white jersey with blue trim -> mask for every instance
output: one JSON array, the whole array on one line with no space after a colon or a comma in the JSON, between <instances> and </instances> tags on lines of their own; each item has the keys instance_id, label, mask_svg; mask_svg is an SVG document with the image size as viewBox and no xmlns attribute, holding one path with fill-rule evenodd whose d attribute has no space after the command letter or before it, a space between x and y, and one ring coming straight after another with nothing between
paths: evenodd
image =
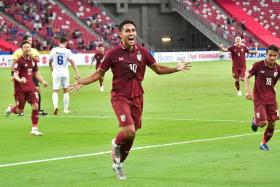
<instances>
[{"instance_id":1,"label":"white jersey with blue trim","mask_svg":"<svg viewBox=\"0 0 280 187\"><path fill-rule=\"evenodd\" d=\"M55 77L69 77L69 72L68 68L69 60L72 59L72 54L71 50L70 50L66 48L56 47L52 49L50 53L50 59L52 60L53 64L53 71L52 76Z\"/></svg>"}]
</instances>

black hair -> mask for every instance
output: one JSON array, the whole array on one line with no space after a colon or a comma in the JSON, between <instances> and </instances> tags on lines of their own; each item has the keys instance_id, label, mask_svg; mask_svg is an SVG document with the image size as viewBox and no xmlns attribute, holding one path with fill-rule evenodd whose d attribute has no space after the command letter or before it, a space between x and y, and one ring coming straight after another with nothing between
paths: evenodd
<instances>
[{"instance_id":1,"label":"black hair","mask_svg":"<svg viewBox=\"0 0 280 187\"><path fill-rule=\"evenodd\" d=\"M24 40L21 44L20 46L22 47L24 44L30 44L31 46L31 43L26 40Z\"/></svg>"},{"instance_id":2,"label":"black hair","mask_svg":"<svg viewBox=\"0 0 280 187\"><path fill-rule=\"evenodd\" d=\"M131 20L128 19L123 21L118 25L119 32L120 31L122 30L124 25L129 24L130 24L134 25L135 29L136 27L135 23Z\"/></svg>"},{"instance_id":3,"label":"black hair","mask_svg":"<svg viewBox=\"0 0 280 187\"><path fill-rule=\"evenodd\" d=\"M266 49L266 54L267 54L269 50L279 53L279 48L275 45L271 45L267 47L269 48Z\"/></svg>"},{"instance_id":4,"label":"black hair","mask_svg":"<svg viewBox=\"0 0 280 187\"><path fill-rule=\"evenodd\" d=\"M31 36L29 35L24 35L23 37L23 41L28 40L26 39L31 38Z\"/></svg>"},{"instance_id":5,"label":"black hair","mask_svg":"<svg viewBox=\"0 0 280 187\"><path fill-rule=\"evenodd\" d=\"M60 39L60 43L64 43L67 42L67 39L63 37L61 38Z\"/></svg>"}]
</instances>

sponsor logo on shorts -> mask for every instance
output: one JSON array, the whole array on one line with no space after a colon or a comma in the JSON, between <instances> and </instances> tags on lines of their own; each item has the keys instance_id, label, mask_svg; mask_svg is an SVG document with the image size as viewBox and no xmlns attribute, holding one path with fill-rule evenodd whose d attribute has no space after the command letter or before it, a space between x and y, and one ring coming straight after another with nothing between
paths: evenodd
<instances>
[{"instance_id":1,"label":"sponsor logo on shorts","mask_svg":"<svg viewBox=\"0 0 280 187\"><path fill-rule=\"evenodd\" d=\"M126 119L126 118L125 114L121 115L120 114L120 118L123 123Z\"/></svg>"},{"instance_id":2,"label":"sponsor logo on shorts","mask_svg":"<svg viewBox=\"0 0 280 187\"><path fill-rule=\"evenodd\" d=\"M256 113L256 117L259 118L260 118L260 113Z\"/></svg>"}]
</instances>

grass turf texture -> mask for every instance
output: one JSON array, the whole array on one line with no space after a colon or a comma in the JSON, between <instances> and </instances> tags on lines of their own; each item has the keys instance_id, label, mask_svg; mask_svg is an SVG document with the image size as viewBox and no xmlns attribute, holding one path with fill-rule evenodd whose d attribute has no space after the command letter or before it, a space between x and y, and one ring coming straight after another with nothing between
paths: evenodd
<instances>
[{"instance_id":1,"label":"grass turf texture","mask_svg":"<svg viewBox=\"0 0 280 187\"><path fill-rule=\"evenodd\" d=\"M258 148L263 134L252 134L249 127L253 112L252 102L246 101L244 96L238 98L231 74L231 63L227 61L220 62L199 62L192 64L192 70L188 72L161 76L156 75L148 67L143 85L145 92L144 99L143 128L138 131L133 148L181 142L186 142L182 144L133 150L124 165L128 180L124 181L117 180L111 168L110 147L111 140L116 134L118 130L117 122L110 104L111 72L106 73L105 80L105 93L99 92L97 83L83 87L76 95L70 95L70 111L68 115L63 114L62 92L59 99L60 111L58 116L52 116L53 109L51 97L52 92L51 75L48 68L40 68L41 73L50 84L48 88L42 88L42 106L50 114L45 117L40 117L39 126L44 135L40 137L34 137L29 134L31 128L30 111L30 105L26 104L25 117L19 117L12 115L8 118L0 114L0 135L1 139L0 148L0 165L28 161L104 152L103 154L98 155L6 167L0 167L0 186L89 186L252 186L278 186L280 181L278 174L279 169L280 143L279 135L277 131L269 144L272 149L272 152L262 152ZM9 77L10 73L9 69L0 69L1 76L0 81L1 90L0 97L0 110L4 112L9 103L14 103L13 95L13 87ZM83 77L91 73L92 69L81 65L79 69ZM232 136L234 135L245 135L238 137L231 137L223 139L212 139L215 138ZM241 87L244 95L244 86L241 82ZM258 131L263 132L264 128ZM277 85L276 90L280 90Z\"/></svg>"}]
</instances>

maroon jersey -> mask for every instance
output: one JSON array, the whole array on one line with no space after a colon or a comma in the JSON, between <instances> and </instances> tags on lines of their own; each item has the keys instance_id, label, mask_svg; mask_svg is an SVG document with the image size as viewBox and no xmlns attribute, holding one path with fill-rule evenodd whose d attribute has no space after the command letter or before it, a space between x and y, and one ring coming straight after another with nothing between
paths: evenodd
<instances>
[{"instance_id":1,"label":"maroon jersey","mask_svg":"<svg viewBox=\"0 0 280 187\"><path fill-rule=\"evenodd\" d=\"M96 53L93 58L94 59L96 59L96 69L98 69L98 68L103 61L104 55L105 54L97 53Z\"/></svg>"},{"instance_id":2,"label":"maroon jersey","mask_svg":"<svg viewBox=\"0 0 280 187\"><path fill-rule=\"evenodd\" d=\"M245 57L246 53L249 53L249 49L246 46L242 45L239 47L238 47L235 45L234 45L231 47L227 49L231 52L231 55L233 63L232 65L236 68L242 68L246 67L246 61Z\"/></svg>"},{"instance_id":3,"label":"maroon jersey","mask_svg":"<svg viewBox=\"0 0 280 187\"><path fill-rule=\"evenodd\" d=\"M38 71L37 63L31 58L29 58L22 56L22 57L18 59L15 63L15 72L18 72L20 78L25 77L26 81L28 81L24 84L25 83L19 83L18 81L14 81L14 84L15 92L27 92L31 91L36 90L35 85L33 81L33 76L36 71Z\"/></svg>"},{"instance_id":4,"label":"maroon jersey","mask_svg":"<svg viewBox=\"0 0 280 187\"><path fill-rule=\"evenodd\" d=\"M129 52L122 44L120 44L106 53L103 63L100 66L100 70L107 71L110 67L113 74L112 91L111 93L112 97L123 96L127 98L132 98L138 96L143 95L144 92L142 87L142 83L141 83L144 78L145 71L146 65L150 66L157 62L155 60L152 56L147 50L147 49L139 45L135 45L133 51Z\"/></svg>"},{"instance_id":5,"label":"maroon jersey","mask_svg":"<svg viewBox=\"0 0 280 187\"><path fill-rule=\"evenodd\" d=\"M276 104L276 93L274 89L274 87L278 80L280 76L280 67L279 65L275 63L275 65L271 68L270 69L267 65L267 61L263 60L259 62L256 62L253 66L249 71L249 73L253 76L255 76L255 82L253 94L254 96L254 102L264 104Z\"/></svg>"}]
</instances>

